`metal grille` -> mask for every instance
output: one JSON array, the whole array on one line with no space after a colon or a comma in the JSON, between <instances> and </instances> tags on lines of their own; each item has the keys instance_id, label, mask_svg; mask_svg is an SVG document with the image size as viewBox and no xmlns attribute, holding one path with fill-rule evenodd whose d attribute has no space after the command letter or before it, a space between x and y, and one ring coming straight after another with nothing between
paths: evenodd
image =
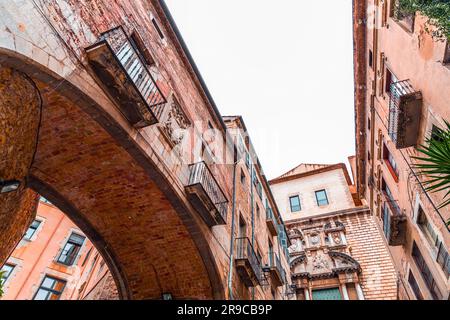
<instances>
[{"instance_id":1,"label":"metal grille","mask_svg":"<svg viewBox=\"0 0 450 320\"><path fill-rule=\"evenodd\" d=\"M165 99L152 76L146 66L137 49L131 43L124 31L120 26L101 35L101 41L106 41L112 50L129 77L136 87L149 107L153 108L166 103L166 99Z\"/></svg>"},{"instance_id":2,"label":"metal grille","mask_svg":"<svg viewBox=\"0 0 450 320\"><path fill-rule=\"evenodd\" d=\"M248 260L249 263L260 285L264 282L264 278L263 273L261 262L256 254L252 245L249 239L245 237L236 239L236 260Z\"/></svg>"},{"instance_id":3,"label":"metal grille","mask_svg":"<svg viewBox=\"0 0 450 320\"><path fill-rule=\"evenodd\" d=\"M228 201L225 196L216 180L209 169L205 162L198 162L200 163L193 164L189 166L190 174L189 181L189 185L201 184L206 193L224 220L225 222L227 217Z\"/></svg>"}]
</instances>

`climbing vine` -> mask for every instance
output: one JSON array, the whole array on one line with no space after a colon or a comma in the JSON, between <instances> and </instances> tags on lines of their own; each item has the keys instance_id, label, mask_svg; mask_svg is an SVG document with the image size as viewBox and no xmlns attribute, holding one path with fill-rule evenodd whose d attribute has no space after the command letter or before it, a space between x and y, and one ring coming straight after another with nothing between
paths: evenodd
<instances>
[{"instance_id":1,"label":"climbing vine","mask_svg":"<svg viewBox=\"0 0 450 320\"><path fill-rule=\"evenodd\" d=\"M427 32L431 34L436 39L443 40L450 39L450 0L396 0L396 9L399 15L405 15L414 14L416 11L429 18L428 19L425 26Z\"/></svg>"}]
</instances>

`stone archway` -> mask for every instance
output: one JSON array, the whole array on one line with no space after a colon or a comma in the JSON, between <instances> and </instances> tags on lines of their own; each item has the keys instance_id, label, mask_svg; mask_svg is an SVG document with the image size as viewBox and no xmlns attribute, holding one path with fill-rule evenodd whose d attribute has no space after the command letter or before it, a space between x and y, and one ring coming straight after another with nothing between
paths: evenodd
<instances>
[{"instance_id":1,"label":"stone archway","mask_svg":"<svg viewBox=\"0 0 450 320\"><path fill-rule=\"evenodd\" d=\"M35 83L42 99L42 118L36 153L27 174L27 185L47 198L64 211L91 239L106 261L113 275L122 298L127 299L159 299L162 293L170 292L174 298L212 299L224 297L224 292L215 262L201 227L145 152L137 146L124 129L104 110L80 90L68 81L59 78L50 72L13 54L3 55L0 61L4 66L13 67L29 75ZM33 217L35 208L30 203L37 201L34 193L22 186L28 210L22 210L17 200L11 199L16 211L10 216L18 226L16 233L7 232L11 242L0 250L4 257L12 250L11 245L19 240L25 228Z\"/></svg>"}]
</instances>

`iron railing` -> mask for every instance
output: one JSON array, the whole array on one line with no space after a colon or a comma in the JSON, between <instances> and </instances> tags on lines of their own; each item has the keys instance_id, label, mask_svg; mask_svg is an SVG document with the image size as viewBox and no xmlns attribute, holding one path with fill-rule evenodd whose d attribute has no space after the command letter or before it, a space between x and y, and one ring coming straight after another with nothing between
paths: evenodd
<instances>
[{"instance_id":1,"label":"iron railing","mask_svg":"<svg viewBox=\"0 0 450 320\"><path fill-rule=\"evenodd\" d=\"M390 89L389 117L388 126L388 133L391 139L397 147L396 148L410 146L407 142L406 131L407 122L412 119L408 119L408 111L414 112L411 110L405 110L406 106L402 105L404 98L413 96L414 98L418 100L422 97L420 92L415 90L409 80L403 80L392 83ZM417 116L421 117L418 113Z\"/></svg>"},{"instance_id":2,"label":"iron railing","mask_svg":"<svg viewBox=\"0 0 450 320\"><path fill-rule=\"evenodd\" d=\"M227 217L228 201L219 185L217 181L212 174L206 163L203 161L198 163L192 164L189 167L190 174L189 179L189 186L200 184L209 198L216 208L218 212L225 222L226 222Z\"/></svg>"},{"instance_id":3,"label":"iron railing","mask_svg":"<svg viewBox=\"0 0 450 320\"><path fill-rule=\"evenodd\" d=\"M263 271L262 267L261 262L254 250L254 249L250 241L247 237L241 237L236 239L236 260L246 260L248 261L255 276L259 283L259 284L263 283Z\"/></svg>"},{"instance_id":4,"label":"iron railing","mask_svg":"<svg viewBox=\"0 0 450 320\"><path fill-rule=\"evenodd\" d=\"M102 34L100 40L106 42L125 71L129 78L134 84L149 108L154 112L157 107L166 103L165 97L163 96L154 79L147 68L143 59L140 55L138 49L133 46L122 27L118 27Z\"/></svg>"},{"instance_id":5,"label":"iron railing","mask_svg":"<svg viewBox=\"0 0 450 320\"><path fill-rule=\"evenodd\" d=\"M285 274L284 269L282 266L281 261L278 255L272 252L273 253L269 253L269 267L271 268L275 268L278 272L280 275L282 282L286 281L285 280Z\"/></svg>"}]
</instances>

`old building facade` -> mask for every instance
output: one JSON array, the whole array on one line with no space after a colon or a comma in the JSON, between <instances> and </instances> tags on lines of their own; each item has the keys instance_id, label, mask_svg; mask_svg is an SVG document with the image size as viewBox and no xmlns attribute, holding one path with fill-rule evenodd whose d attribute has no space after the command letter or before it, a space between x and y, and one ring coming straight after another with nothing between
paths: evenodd
<instances>
[{"instance_id":1,"label":"old building facade","mask_svg":"<svg viewBox=\"0 0 450 320\"><path fill-rule=\"evenodd\" d=\"M281 221L253 149L248 151L251 170L247 172L247 192L254 192L252 196L236 191L233 182L236 145L177 28L164 1L55 1L18 1L0 2L0 113L6 115L0 119L0 261L4 263L34 219L39 193L63 211L92 242L102 256L114 279L120 299L159 299L170 296L175 299L222 299L226 298L285 299L287 261L278 240ZM241 216L248 228L237 236ZM273 223L263 223L267 208ZM233 198L237 199L239 213L233 205Z\"/></svg>"},{"instance_id":2,"label":"old building facade","mask_svg":"<svg viewBox=\"0 0 450 320\"><path fill-rule=\"evenodd\" d=\"M438 208L446 191L435 193L426 192L423 183L427 177L420 176L414 166L414 156L419 156L418 147L426 143L427 138L432 138L437 128L444 128L445 120L450 121L450 47L447 40L438 40L432 37L426 24L427 18L419 13L405 15L397 0L371 0L367 1L354 1L355 87L357 163L356 167L357 175L356 182L359 195L367 205L383 230L394 259L400 282L400 295L402 299L426 299L445 300L449 299L450 280L450 260L449 256L450 236L447 222L450 217L450 207Z\"/></svg>"},{"instance_id":3,"label":"old building facade","mask_svg":"<svg viewBox=\"0 0 450 320\"><path fill-rule=\"evenodd\" d=\"M367 206L361 205L353 193L352 182L344 164L330 165L302 164L270 182L277 203L292 242L289 248L291 259L291 275L297 298L301 300L397 300L397 277L393 262L381 231Z\"/></svg>"},{"instance_id":4,"label":"old building facade","mask_svg":"<svg viewBox=\"0 0 450 320\"><path fill-rule=\"evenodd\" d=\"M12 254L1 269L5 272L2 279L4 295L0 299L5 300L112 300L118 299L118 293L111 275L105 263L91 242L75 224L63 213L47 201L41 198L35 218Z\"/></svg>"}]
</instances>

